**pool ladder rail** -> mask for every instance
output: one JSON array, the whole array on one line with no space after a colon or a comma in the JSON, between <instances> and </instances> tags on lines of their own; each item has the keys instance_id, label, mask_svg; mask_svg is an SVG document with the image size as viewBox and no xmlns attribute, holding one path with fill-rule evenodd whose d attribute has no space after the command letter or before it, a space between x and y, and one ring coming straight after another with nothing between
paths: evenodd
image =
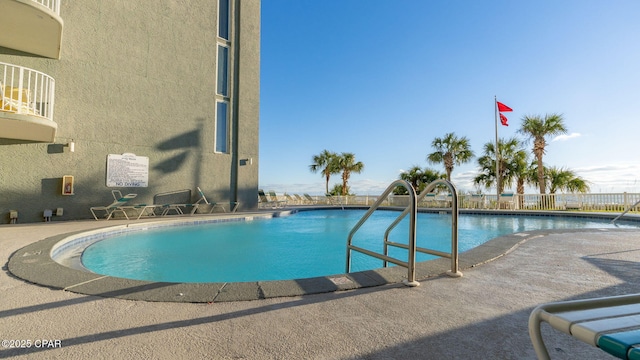
<instances>
[{"instance_id":1,"label":"pool ladder rail","mask_svg":"<svg viewBox=\"0 0 640 360\"><path fill-rule=\"evenodd\" d=\"M391 183L388 187L354 227L349 234L347 239L346 272L349 273L351 269L351 251L355 251L383 260L383 266L387 268L388 262L407 268L408 273L407 278L404 282L406 286L419 286L419 282L415 278L415 264L416 252L424 253L451 259L451 269L446 273L453 277L461 277L462 273L458 269L458 204L456 187L448 180L437 180L431 183L418 195L409 182L402 180L397 180ZM445 185L449 190L452 196L451 207L452 220L451 243L451 252L449 253L417 247L416 243L417 203L439 185ZM391 193L397 186L403 186L409 193L409 203L405 209L387 229L384 234L383 243L384 254L381 254L353 245L352 241L355 234ZM390 232L409 214L409 232L407 244L393 242L388 239ZM388 256L388 246L403 248L408 250L408 257L407 262Z\"/></svg>"},{"instance_id":2,"label":"pool ladder rail","mask_svg":"<svg viewBox=\"0 0 640 360\"><path fill-rule=\"evenodd\" d=\"M612 218L611 223L615 225L615 222L620 218L626 214L628 212L639 204L640 204L640 200L638 201L632 205L631 205L623 212L613 219Z\"/></svg>"}]
</instances>

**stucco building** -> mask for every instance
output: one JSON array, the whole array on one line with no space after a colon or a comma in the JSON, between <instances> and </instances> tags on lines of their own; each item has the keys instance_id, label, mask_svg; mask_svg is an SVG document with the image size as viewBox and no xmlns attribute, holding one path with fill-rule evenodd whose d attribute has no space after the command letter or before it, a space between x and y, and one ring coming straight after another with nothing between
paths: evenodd
<instances>
[{"instance_id":1,"label":"stucco building","mask_svg":"<svg viewBox=\"0 0 640 360\"><path fill-rule=\"evenodd\" d=\"M111 190L139 194L133 203L152 203L156 194L190 189L197 200L197 186L212 200L224 204L239 202L239 211L257 207L258 167L260 0L73 1L69 0L0 0L0 77L2 98L0 112L0 223L9 223L12 209L18 213L18 223L42 221L44 209L53 209L52 221L91 218L89 207L108 204L113 200ZM56 216L57 208L63 208L62 215Z\"/></svg>"}]
</instances>

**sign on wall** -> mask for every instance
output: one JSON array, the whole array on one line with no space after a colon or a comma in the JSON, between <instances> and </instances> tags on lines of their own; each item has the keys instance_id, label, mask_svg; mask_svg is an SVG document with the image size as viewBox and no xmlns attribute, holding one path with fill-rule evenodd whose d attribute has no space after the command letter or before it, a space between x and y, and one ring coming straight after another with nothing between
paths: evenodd
<instances>
[{"instance_id":1,"label":"sign on wall","mask_svg":"<svg viewBox=\"0 0 640 360\"><path fill-rule=\"evenodd\" d=\"M148 187L149 161L149 157L137 156L131 153L126 153L122 154L108 154L107 161L106 186L109 187Z\"/></svg>"}]
</instances>

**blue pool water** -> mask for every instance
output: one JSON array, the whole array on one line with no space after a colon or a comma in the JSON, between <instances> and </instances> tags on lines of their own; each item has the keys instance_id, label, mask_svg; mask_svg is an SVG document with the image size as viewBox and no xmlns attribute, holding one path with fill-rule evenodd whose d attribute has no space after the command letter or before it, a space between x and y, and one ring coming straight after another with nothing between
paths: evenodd
<instances>
[{"instance_id":1,"label":"blue pool water","mask_svg":"<svg viewBox=\"0 0 640 360\"><path fill-rule=\"evenodd\" d=\"M131 279L171 282L237 282L294 279L345 273L347 234L364 214L364 210L316 210L298 212L289 216L249 221L218 223L204 225L180 226L127 233L100 241L88 247L84 252L81 259L84 266L95 273ZM606 220L555 217L471 215L460 214L459 219L459 251L464 252L498 236L531 230L552 229L605 228L613 226ZM448 252L451 248L451 216L447 214L418 213L417 236L418 246ZM376 211L355 236L354 245L376 251L382 252L382 235L389 225L400 213L392 211ZM354 252L352 258L352 271L368 270L382 267L382 261ZM406 244L408 235L406 218L391 234L390 240ZM389 255L406 261L406 250L391 247ZM417 260L424 261L435 257L418 253Z\"/></svg>"}]
</instances>

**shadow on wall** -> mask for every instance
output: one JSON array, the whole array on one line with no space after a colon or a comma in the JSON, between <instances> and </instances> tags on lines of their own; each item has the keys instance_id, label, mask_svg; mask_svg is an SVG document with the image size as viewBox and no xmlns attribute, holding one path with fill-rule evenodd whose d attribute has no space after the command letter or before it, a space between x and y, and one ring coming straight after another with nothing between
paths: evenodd
<instances>
[{"instance_id":1,"label":"shadow on wall","mask_svg":"<svg viewBox=\"0 0 640 360\"><path fill-rule=\"evenodd\" d=\"M60 154L64 153L64 149L65 145L63 144L51 144L47 145L47 154Z\"/></svg>"},{"instance_id":2,"label":"shadow on wall","mask_svg":"<svg viewBox=\"0 0 640 360\"><path fill-rule=\"evenodd\" d=\"M156 149L162 151L168 151L184 149L183 151L176 155L159 163L153 167L153 169L165 174L171 173L179 170L184 164L190 153L190 149L196 148L200 148L200 140L201 128L196 129L176 136L160 143L156 147Z\"/></svg>"}]
</instances>

